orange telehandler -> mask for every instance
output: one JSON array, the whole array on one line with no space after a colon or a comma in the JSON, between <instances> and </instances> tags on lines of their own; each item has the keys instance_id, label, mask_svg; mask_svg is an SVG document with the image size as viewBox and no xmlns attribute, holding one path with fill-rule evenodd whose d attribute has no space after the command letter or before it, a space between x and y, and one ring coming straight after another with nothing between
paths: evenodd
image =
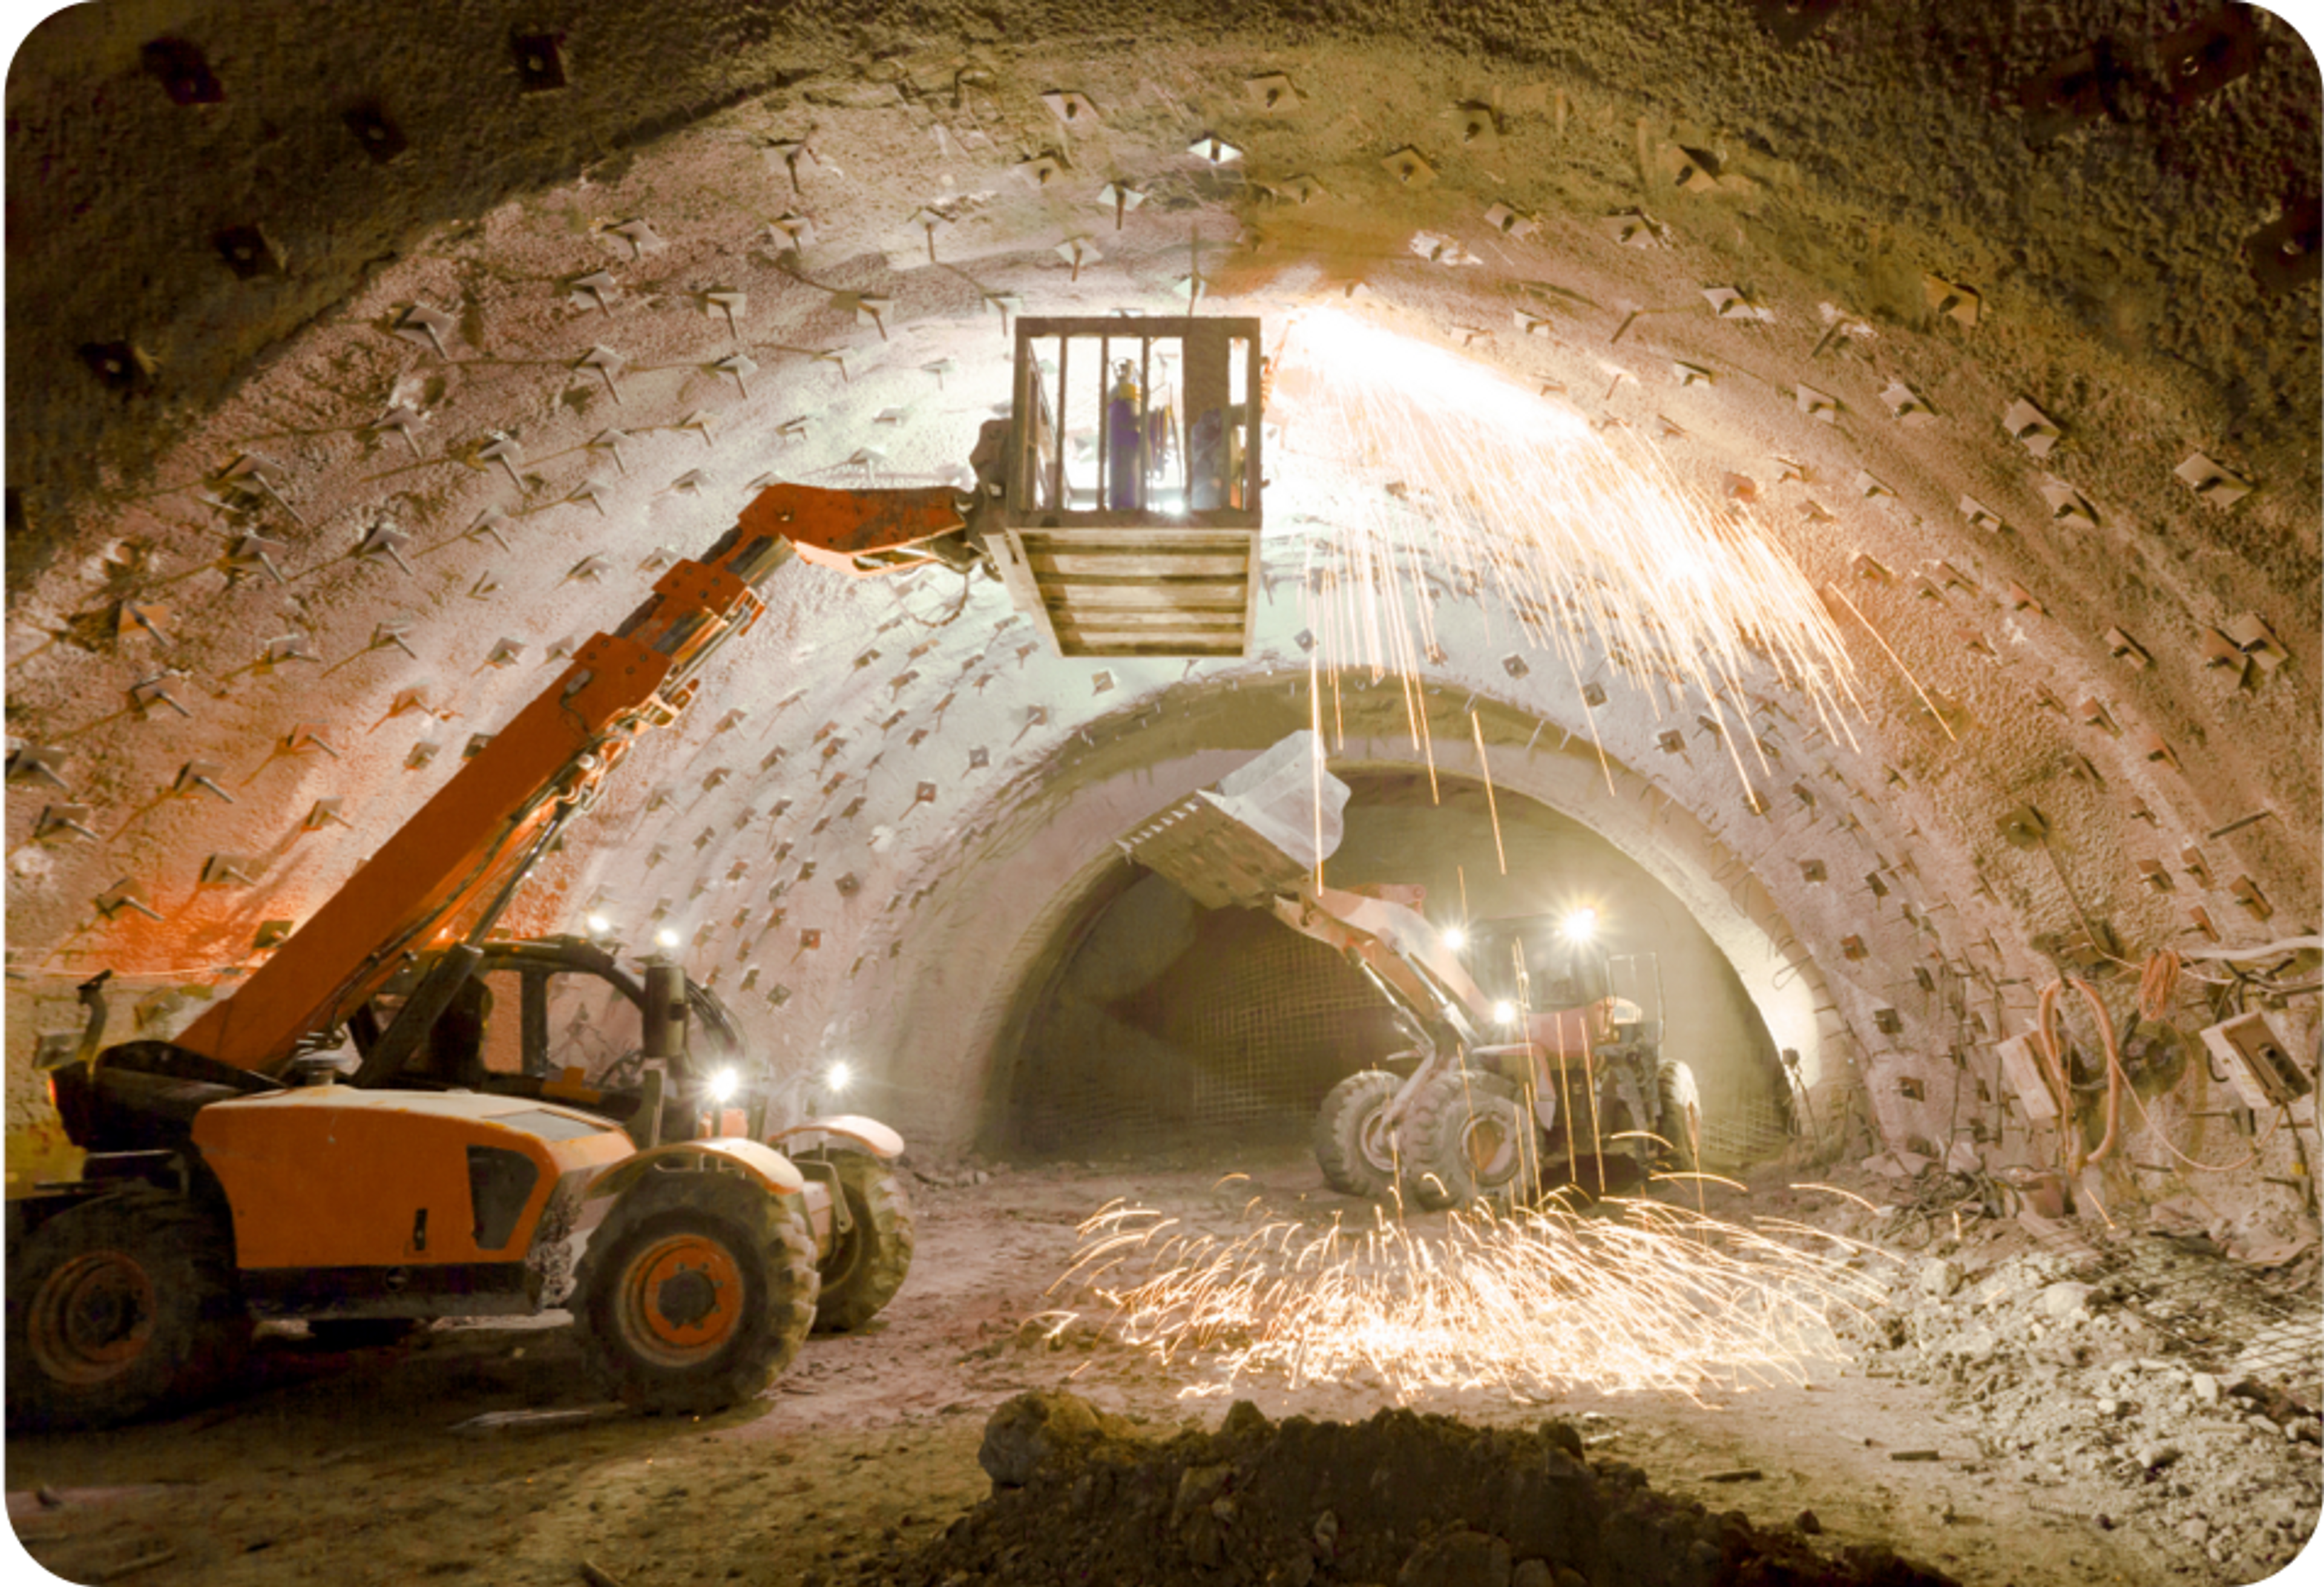
<instances>
[{"instance_id":1,"label":"orange telehandler","mask_svg":"<svg viewBox=\"0 0 2324 1587\"><path fill-rule=\"evenodd\" d=\"M1019 319L1012 413L982 430L970 489L831 491L784 483L762 492L704 560L678 562L619 629L597 635L255 972L175 1038L102 1046L103 977L83 991L91 1013L76 1055L48 1075L65 1134L82 1154L78 1177L9 1186L8 1412L35 1425L104 1424L189 1396L228 1370L258 1317L299 1317L346 1336L421 1317L527 1314L569 1300L593 1375L620 1398L655 1410L708 1409L755 1395L788 1362L810 1326L857 1326L895 1293L911 1257L910 1212L889 1164L903 1145L885 1125L853 1116L816 1119L766 1139L763 1104L737 1133L687 1026L732 1038L733 1025L675 964L650 963L642 985L586 958L584 944L494 942L489 934L532 866L645 729L674 721L696 694L703 661L763 610L756 591L788 553L855 576L936 566L991 572L1064 655L1242 654L1259 583L1262 371L1256 319ZM549 1053L543 986L573 972L595 976L637 1015L638 1046L594 1071ZM517 1037L494 1036L480 987L512 973ZM325 1056L352 1042L353 1075Z\"/></svg>"},{"instance_id":2,"label":"orange telehandler","mask_svg":"<svg viewBox=\"0 0 2324 1587\"><path fill-rule=\"evenodd\" d=\"M764 1088L742 1132L712 1085L719 1058L741 1056L732 1022L674 964L650 962L641 985L584 944L497 944L489 935L535 861L593 797L639 733L674 721L696 694L705 660L764 609L755 589L789 553L777 503L762 497L702 560L676 563L620 627L598 634L262 965L174 1039L103 1045L104 976L82 989L89 1017L76 1055L47 1075L65 1132L83 1155L77 1178L42 1183L8 1201L7 1366L10 1419L35 1426L107 1425L206 1389L231 1370L259 1318L297 1317L350 1333L402 1319L527 1314L569 1303L593 1378L613 1395L651 1411L706 1411L757 1395L789 1362L812 1324L859 1324L893 1294L911 1257L910 1212L888 1165L903 1149L895 1132L867 1118L816 1119L772 1139L809 1148L788 1155L765 1139ZM598 1072L553 1060L540 1009L521 992L509 1009L520 1061L493 1069L478 988L501 971L524 983L586 973L632 1008L637 1047ZM352 1041L353 1075L328 1056ZM885 510L875 495L854 509L865 520Z\"/></svg>"}]
</instances>

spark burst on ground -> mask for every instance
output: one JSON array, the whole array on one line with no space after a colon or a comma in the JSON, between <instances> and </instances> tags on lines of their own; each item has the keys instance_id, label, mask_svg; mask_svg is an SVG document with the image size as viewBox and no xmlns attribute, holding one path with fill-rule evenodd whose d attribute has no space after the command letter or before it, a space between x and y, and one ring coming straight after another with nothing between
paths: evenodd
<instances>
[{"instance_id":1,"label":"spark burst on ground","mask_svg":"<svg viewBox=\"0 0 2324 1587\"><path fill-rule=\"evenodd\" d=\"M1536 1403L1584 1385L1606 1391L1733 1391L1807 1379L1812 1363L1845 1359L1825 1315L1877 1296L1877 1282L1839 1261L1782 1243L1781 1233L1836 1239L1803 1226L1766 1220L1755 1231L1652 1200L1606 1201L1587 1216L1554 1199L1540 1210L1455 1212L1438 1233L1418 1230L1377 1208L1369 1228L1268 1219L1232 1237L1201 1232L1153 1210L1113 1203L1084 1223L1076 1260L1054 1288L1069 1304L1043 1316L1053 1336L1076 1322L1094 1322L1130 1345L1204 1376L1186 1395L1222 1395L1245 1379L1379 1388L1401 1404L1425 1389L1482 1389Z\"/></svg>"},{"instance_id":2,"label":"spark burst on ground","mask_svg":"<svg viewBox=\"0 0 2324 1587\"><path fill-rule=\"evenodd\" d=\"M1748 521L1684 486L1650 447L1600 432L1486 366L1334 310L1312 310L1298 321L1283 352L1270 403L1285 422L1284 457L1311 463L1335 484L1351 475L1379 483L1355 514L1333 520L1330 542L1308 547L1307 614L1335 701L1342 670L1401 678L1416 741L1427 740L1416 680L1435 646L1435 596L1491 593L1517 617L1526 643L1561 657L1579 688L1604 654L1638 679L1661 679L1699 694L1697 707L1724 715L1748 679L1770 674L1797 688L1829 731L1846 736L1843 708L1853 706L1853 664L1830 613L1792 559ZM1658 715L1665 706L1655 687L1647 694Z\"/></svg>"}]
</instances>

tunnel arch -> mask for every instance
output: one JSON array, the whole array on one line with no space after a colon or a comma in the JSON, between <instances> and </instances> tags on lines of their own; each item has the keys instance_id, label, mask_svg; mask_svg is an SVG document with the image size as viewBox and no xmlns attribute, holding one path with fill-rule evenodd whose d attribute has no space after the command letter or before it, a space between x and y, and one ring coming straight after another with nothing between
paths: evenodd
<instances>
[{"instance_id":1,"label":"tunnel arch","mask_svg":"<svg viewBox=\"0 0 2324 1587\"><path fill-rule=\"evenodd\" d=\"M1305 672L1250 673L1162 695L1160 719L1139 732L1086 745L1068 738L1068 754L1023 771L1010 787L989 796L977 841L947 852L944 895L908 932L922 960L897 974L893 997L858 998L825 1038L864 1063L883 1067L882 1049L915 1054L916 1075L894 1097L899 1111L947 1098L986 1097L1020 1016L1027 982L1053 960L1061 937L1089 918L1108 885L1119 885L1120 837L1170 803L1211 782L1308 720ZM1610 767L1576 742L1558 752L1490 763L1493 782L1596 833L1668 889L1732 965L1776 1047L1795 1051L1815 1109L1836 1116L1856 1078L1831 986L1767 890L1720 879L1720 867L1745 872L1743 857L1628 768ZM1353 738L1332 760L1359 774L1386 770L1425 775L1429 758L1406 740ZM1480 781L1471 750L1448 734L1434 751L1446 777ZM951 1070L918 1067L927 1044L911 1032L959 1032ZM940 1105L915 1126L965 1140L962 1122ZM1609 773L1625 782L1628 799L1608 799L1601 790ZM1137 722L1155 706L1125 706L1118 721Z\"/></svg>"},{"instance_id":2,"label":"tunnel arch","mask_svg":"<svg viewBox=\"0 0 2324 1587\"><path fill-rule=\"evenodd\" d=\"M1202 909L1173 885L1123 857L1102 868L1020 979L986 1069L985 1141L1054 1153L1248 1141L1305 1143L1323 1092L1346 1074L1409 1045L1380 995L1330 951L1258 912ZM1722 1167L1738 1168L1811 1134L1763 1020L1726 959L1677 898L1609 842L1510 787L1489 801L1483 784L1441 769L1433 785L1422 765L1334 762L1333 771L1351 787L1344 840L1324 872L1333 886L1425 885L1432 920L1483 922L1558 911L1585 901L1600 910L1604 946L1624 976L1619 990L1646 1006L1665 1056L1689 1061L1703 1098L1706 1141Z\"/></svg>"},{"instance_id":3,"label":"tunnel arch","mask_svg":"<svg viewBox=\"0 0 2324 1587\"><path fill-rule=\"evenodd\" d=\"M1494 369L1600 429L1644 437L1681 485L1729 505L1840 610L1863 685L1853 743L1819 733L1772 681L1680 697L1591 656L1563 685L1506 642L1517 615L1489 594L1447 623L1430 686L1479 699L1495 755L1544 732L1606 748L1602 777L1643 813L1639 845L1734 884L1726 904L1814 994L1815 1045L1860 1071L1884 1139L1927 1139L1959 1087L2093 927L2127 964L2168 946L2296 934L2319 919L2318 360L2308 280L2271 271L2266 238L2298 235L2316 182L2314 60L2266 17L2249 76L2185 101L2133 69L2107 115L2065 127L1995 109L1994 84L2027 84L2099 36L2149 63L2162 20L2130 5L2036 19L2005 5L1906 6L1778 38L1740 7L1665 20L1628 5L1457 17L1393 5L1290 43L1268 15L1166 4L1135 61L1065 18L1003 7L991 33L910 14L798 26L773 9L707 5L653 17L581 0L567 92L522 96L487 22L428 3L383 34L298 28L223 5L59 13L12 67L11 162L76 174L30 185L12 241L9 910L11 1110L28 1105L32 1042L71 1020L70 985L102 964L150 988L155 1034L246 967L272 921L301 918L574 641L628 604L647 567L710 542L768 473L835 483L927 483L956 471L1006 366L998 329L1014 307L1293 309L1326 301ZM850 1001L946 977L962 925L944 865L1031 852L1005 800L1030 801L1074 743L1172 700L1172 668L1088 669L1034 654L999 602L924 635L951 592L839 588L787 568L720 701L666 735L535 890L526 923L558 927L594 900L678 924L774 1047L796 1056L885 1026ZM1227 689L1305 662L1296 583L1304 525L1348 521L1368 481L1271 520L1260 664L1218 673ZM1262 66L1373 88L1379 130L1430 168L1410 181L1366 125L1265 112L1239 86ZM137 62L145 23L208 49L229 97L180 107ZM333 97L376 78L411 142L392 162L364 159ZM275 268L244 279L201 245L229 215L261 233ZM1061 132L1038 96L1069 77L1103 109L1100 132ZM1496 106L1485 144L1448 136L1447 106ZM195 762L218 766L234 807L174 791ZM1096 203L1101 177L1150 195L1126 220ZM1230 167L1188 152L1204 129L1240 140ZM79 352L124 344L117 390Z\"/></svg>"}]
</instances>

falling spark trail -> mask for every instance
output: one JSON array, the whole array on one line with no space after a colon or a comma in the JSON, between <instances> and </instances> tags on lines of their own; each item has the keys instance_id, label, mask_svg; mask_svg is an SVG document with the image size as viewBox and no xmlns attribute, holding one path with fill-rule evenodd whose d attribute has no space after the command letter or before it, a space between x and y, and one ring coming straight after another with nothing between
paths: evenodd
<instances>
[{"instance_id":1,"label":"falling spark trail","mask_svg":"<svg viewBox=\"0 0 2324 1587\"><path fill-rule=\"evenodd\" d=\"M1437 1232L1422 1231L1378 1209L1370 1228L1350 1229L1335 1215L1322 1227L1264 1214L1232 1236L1204 1232L1151 1243L1167 1221L1152 1210L1114 1205L1086 1221L1080 1232L1090 1252L1133 1251L1096 1274L1080 1259L1059 1284L1074 1286L1064 1306L1041 1316L1051 1337L1077 1322L1100 1321L1124 1342L1196 1375L1185 1395L1222 1394L1245 1379L1379 1385L1400 1404L1426 1389L1474 1388L1535 1402L1583 1383L1606 1390L1729 1391L1809 1378L1811 1364L1843 1356L1825 1315L1877 1298L1881 1286L1868 1274L1775 1237L1837 1243L1853 1258L1879 1253L1804 1227L1769 1222L1753 1230L1655 1201L1609 1199L1586 1216L1554 1196L1538 1210L1455 1212Z\"/></svg>"},{"instance_id":2,"label":"falling spark trail","mask_svg":"<svg viewBox=\"0 0 2324 1587\"><path fill-rule=\"evenodd\" d=\"M1743 518L1685 488L1650 448L1600 434L1484 366L1334 310L1309 310L1286 342L1276 381L1292 456L1344 476L1358 470L1390 485L1335 521L1332 555L1309 559L1300 584L1323 671L1366 670L1375 685L1394 672L1435 792L1435 770L1421 668L1443 659L1434 623L1440 601L1475 598L1487 613L1508 609L1526 644L1559 652L1576 683L1606 659L1641 684L1659 678L1698 691L1724 724L1748 678L1794 686L1831 735L1849 740L1854 666L1833 617L1785 553ZM1753 737L1740 720L1721 734L1743 777L1738 736ZM1658 688L1646 689L1648 708L1662 715Z\"/></svg>"},{"instance_id":3,"label":"falling spark trail","mask_svg":"<svg viewBox=\"0 0 2324 1587\"><path fill-rule=\"evenodd\" d=\"M1858 620L1872 636L1882 650L1897 668L1945 734L1949 741L1958 742L1957 736L1909 668L1887 643L1885 638L1838 586L1827 585L1827 588Z\"/></svg>"},{"instance_id":4,"label":"falling spark trail","mask_svg":"<svg viewBox=\"0 0 2324 1587\"><path fill-rule=\"evenodd\" d=\"M1472 709L1470 718L1487 796L1499 873L1506 878L1508 872L1501 829L1499 822L1497 798L1492 780L1480 719Z\"/></svg>"}]
</instances>

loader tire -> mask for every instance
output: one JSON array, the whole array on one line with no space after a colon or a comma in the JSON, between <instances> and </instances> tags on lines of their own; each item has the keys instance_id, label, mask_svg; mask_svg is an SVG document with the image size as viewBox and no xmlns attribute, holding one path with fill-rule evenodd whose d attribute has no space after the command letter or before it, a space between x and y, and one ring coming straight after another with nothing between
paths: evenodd
<instances>
[{"instance_id":1,"label":"loader tire","mask_svg":"<svg viewBox=\"0 0 2324 1587\"><path fill-rule=\"evenodd\" d=\"M761 1394L797 1355L814 1319L818 1287L813 1237L799 1197L775 1195L756 1182L733 1174L687 1170L655 1172L625 1194L593 1235L576 1269L573 1308L586 1368L601 1389L649 1414L697 1414L729 1407Z\"/></svg>"},{"instance_id":2,"label":"loader tire","mask_svg":"<svg viewBox=\"0 0 2324 1587\"><path fill-rule=\"evenodd\" d=\"M835 1240L833 1250L819 1266L821 1287L813 1324L815 1333L842 1332L862 1327L882 1310L905 1282L914 1253L916 1232L914 1214L901 1181L885 1161L863 1150L835 1150L830 1154L853 1226Z\"/></svg>"},{"instance_id":3,"label":"loader tire","mask_svg":"<svg viewBox=\"0 0 2324 1587\"><path fill-rule=\"evenodd\" d=\"M1415 1097L1405 1116L1402 1135L1406 1146L1405 1181L1406 1200L1425 1211L1441 1211L1503 1191L1517 1182L1533 1149L1526 1135L1530 1127L1517 1087L1495 1075L1452 1073L1433 1078Z\"/></svg>"},{"instance_id":4,"label":"loader tire","mask_svg":"<svg viewBox=\"0 0 2324 1587\"><path fill-rule=\"evenodd\" d=\"M236 1286L230 1237L219 1219L180 1195L140 1184L67 1208L45 1221L11 1260L7 1286L7 1412L12 1427L34 1431L110 1426L153 1409L183 1406L216 1387L239 1366L253 1328Z\"/></svg>"},{"instance_id":5,"label":"loader tire","mask_svg":"<svg viewBox=\"0 0 2324 1587\"><path fill-rule=\"evenodd\" d=\"M1657 1066L1657 1134L1669 1144L1662 1158L1665 1173L1691 1174L1699 1170L1702 1121L1699 1095L1693 1075L1683 1060L1665 1060Z\"/></svg>"},{"instance_id":6,"label":"loader tire","mask_svg":"<svg viewBox=\"0 0 2324 1587\"><path fill-rule=\"evenodd\" d=\"M1397 1076L1383 1070L1365 1069L1346 1076L1332 1088L1320 1106L1314 1129L1313 1149L1328 1186L1342 1194L1379 1199L1386 1197L1397 1179L1395 1144L1389 1138L1381 1114L1401 1084Z\"/></svg>"}]
</instances>

